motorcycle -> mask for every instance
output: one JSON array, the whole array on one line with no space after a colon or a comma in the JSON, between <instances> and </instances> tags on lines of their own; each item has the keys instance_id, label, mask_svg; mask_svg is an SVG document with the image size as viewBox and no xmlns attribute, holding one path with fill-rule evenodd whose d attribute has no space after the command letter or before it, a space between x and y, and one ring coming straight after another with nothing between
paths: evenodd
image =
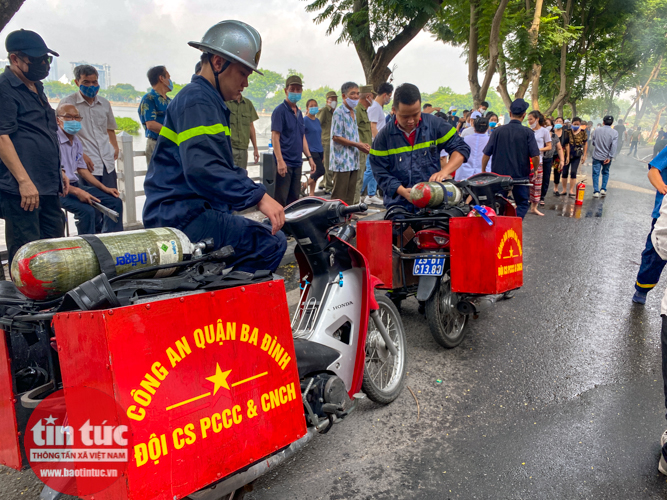
<instances>
[{"instance_id":1,"label":"motorcycle","mask_svg":"<svg viewBox=\"0 0 667 500\"><path fill-rule=\"evenodd\" d=\"M432 335L438 344L446 348L454 348L464 340L469 316L475 317L490 305L501 299L510 299L513 295L513 289L493 294L471 293L461 294L452 290L452 276L450 246L450 223L454 219L477 215L493 225L493 220L486 214L514 217L516 212L507 195L514 185L528 185L528 180L514 180L510 177L491 173L481 173L462 181L446 181L434 187L440 190L435 206L427 206L413 213L400 206L390 207L383 220L391 222L392 228L391 256L385 255L384 262L391 262L391 275L384 283L391 282L387 295L400 310L402 300L414 295L419 302L419 312L425 315ZM373 269L378 252L384 254L386 249L378 249L377 238L360 223L358 245L361 251L367 255Z\"/></svg>"},{"instance_id":2,"label":"motorcycle","mask_svg":"<svg viewBox=\"0 0 667 500\"><path fill-rule=\"evenodd\" d=\"M366 210L366 205L348 206L337 200L329 201L316 198L304 198L286 208L284 231L295 238L297 245L295 252L301 275L301 295L291 322L307 434L286 447L185 497L194 500L216 500L243 487L302 449L318 433L325 433L356 408L359 399L366 397L379 404L389 404L399 396L404 384L406 368L406 338L400 315L394 304L384 295L376 296L375 288L382 283L371 274L364 255L350 244L356 233L349 216ZM192 258L176 264L161 265L155 268L178 267L178 272L168 278L145 278L153 269L145 268L109 279L101 274L77 287L61 299L44 302L29 300L10 282L2 282L0 289L0 325L5 332L10 357L17 360L10 365L16 388L18 428L24 428L31 411L47 395L63 387L55 332L51 320L59 310L96 310L161 300L165 297L184 297L190 294L264 282L274 279L269 272L245 273L228 269L223 263L234 251L229 247L211 252L212 241L193 244ZM55 500L62 495L45 485L41 498Z\"/></svg>"}]
</instances>

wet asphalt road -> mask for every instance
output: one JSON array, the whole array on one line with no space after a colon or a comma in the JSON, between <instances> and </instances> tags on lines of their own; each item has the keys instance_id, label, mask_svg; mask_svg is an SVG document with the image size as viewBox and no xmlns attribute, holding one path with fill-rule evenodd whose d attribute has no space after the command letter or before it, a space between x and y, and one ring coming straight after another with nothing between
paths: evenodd
<instances>
[{"instance_id":1,"label":"wet asphalt road","mask_svg":"<svg viewBox=\"0 0 667 500\"><path fill-rule=\"evenodd\" d=\"M654 194L646 176L646 166L623 155L611 168L613 186L605 199L592 199L590 165L585 203L578 218L562 216L573 213L573 201L563 202L549 194L544 219L529 215L524 222L525 285L513 298L469 323L467 339L455 350L444 350L434 342L413 298L404 304L403 317L409 343L407 384L419 399L420 415L417 421L417 405L407 388L396 402L384 408L365 400L357 411L325 436L317 436L304 451L259 481L245 499L576 499L637 499L666 498L667 481L657 470L660 436L665 427L661 376L659 303L665 288L661 283L649 296L647 307L632 306L631 298L641 253L650 225Z\"/></svg>"},{"instance_id":2,"label":"wet asphalt road","mask_svg":"<svg viewBox=\"0 0 667 500\"><path fill-rule=\"evenodd\" d=\"M529 215L524 222L525 284L514 299L497 304L495 308L469 323L467 339L455 350L444 350L434 342L413 298L403 304L403 318L409 343L407 384L419 399L419 420L416 402L406 388L397 400L386 408L364 400L357 411L326 435L316 437L300 454L257 481L245 500L320 499L653 499L667 496L667 478L657 472L660 435L665 428L660 366L659 303L665 288L662 283L650 296L645 308L630 305L640 256L651 221L654 193L646 177L646 166L623 155L611 168L612 186L606 199L593 200L589 174L585 205L577 212L572 202L548 196L544 219ZM40 486L31 471L19 473L3 468L0 478L0 499L38 499Z\"/></svg>"}]
</instances>

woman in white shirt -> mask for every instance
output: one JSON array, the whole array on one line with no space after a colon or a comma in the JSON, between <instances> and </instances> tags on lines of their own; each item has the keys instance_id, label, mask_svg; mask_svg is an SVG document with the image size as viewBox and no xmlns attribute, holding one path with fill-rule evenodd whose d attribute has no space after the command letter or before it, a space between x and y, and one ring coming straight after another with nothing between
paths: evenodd
<instances>
[{"instance_id":1,"label":"woman in white shirt","mask_svg":"<svg viewBox=\"0 0 667 500\"><path fill-rule=\"evenodd\" d=\"M545 127L545 118L540 112L535 110L528 115L528 122L535 135L538 147L540 151L540 162L539 166L534 166L534 173L530 191L530 198L531 206L529 212L536 215L543 216L545 215L538 210L538 205L540 201L543 177L543 153L552 149L552 141L550 133Z\"/></svg>"},{"instance_id":2,"label":"woman in white shirt","mask_svg":"<svg viewBox=\"0 0 667 500\"><path fill-rule=\"evenodd\" d=\"M487 119L483 117L478 117L474 123L474 133L466 136L463 140L470 148L470 154L467 162L457 169L455 175L455 180L460 181L482 172L482 163L483 151L489 140L489 135L487 132L489 127L489 123ZM486 169L491 171L490 162Z\"/></svg>"}]
</instances>

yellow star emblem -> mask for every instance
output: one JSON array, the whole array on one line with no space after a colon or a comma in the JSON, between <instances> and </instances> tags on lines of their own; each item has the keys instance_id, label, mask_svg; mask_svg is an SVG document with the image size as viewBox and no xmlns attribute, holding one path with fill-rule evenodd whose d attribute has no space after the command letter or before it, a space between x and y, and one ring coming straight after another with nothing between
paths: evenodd
<instances>
[{"instance_id":1,"label":"yellow star emblem","mask_svg":"<svg viewBox=\"0 0 667 500\"><path fill-rule=\"evenodd\" d=\"M218 364L216 364L216 371L215 375L214 375L205 379L214 383L214 390L213 394L215 395L219 389L219 388L223 387L229 390L230 388L228 384L226 379L232 370L230 370L223 372Z\"/></svg>"}]
</instances>

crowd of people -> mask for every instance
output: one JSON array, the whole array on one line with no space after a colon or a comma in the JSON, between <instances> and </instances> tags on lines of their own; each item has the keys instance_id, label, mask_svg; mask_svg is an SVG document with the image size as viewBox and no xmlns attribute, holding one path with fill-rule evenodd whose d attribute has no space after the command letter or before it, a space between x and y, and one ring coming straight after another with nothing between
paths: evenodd
<instances>
[{"instance_id":1,"label":"crowd of people","mask_svg":"<svg viewBox=\"0 0 667 500\"><path fill-rule=\"evenodd\" d=\"M171 225L182 228L191 223L193 234L204 233L210 217L228 219L234 212L255 205L272 215L272 254L285 244L278 228L285 207L303 195L314 195L319 180L324 192L349 204L364 203L388 207L406 202L411 186L422 180L464 179L487 170L519 179L530 178L531 186L516 186L512 192L519 216L540 215L553 177L553 196L575 197L577 170L592 150L594 197L606 196L610 164L625 143L629 143L629 154L636 154L642 129L626 129L622 120L612 129L613 117L607 116L598 128L576 116L571 119L545 117L536 109L526 115L529 105L521 98L510 105L510 121L503 125L486 101L459 116L455 105L446 110L422 102L418 87L406 83L396 90L390 82L376 88L348 81L326 95L326 103L309 99L303 112L299 106L304 86L300 76L288 76L284 88L285 100L271 115L271 142L277 175L273 197L247 177L248 149L252 143L254 163L260 159L254 122L259 118L252 102L241 94L249 75L257 66L217 45L210 32L201 41L189 44L203 52L191 83L176 101L167 96L174 86L166 66L151 67L146 75L151 88L141 100L138 113L146 138L146 157L150 167L145 184L144 225ZM10 64L0 78L0 188L10 262L19 246L32 240L63 235L65 218L61 207L74 215L79 235L122 230L122 203L119 196L115 163L119 153L114 115L110 103L100 95L97 69L86 64L74 68L74 81L79 91L63 99L53 113L40 83L47 73L54 53L37 33L21 30L11 33L6 41ZM262 41L252 28L240 22L232 27L248 31L244 49ZM208 200L209 192L216 187L226 194L224 202ZM256 236L237 243L255 255ZM94 207L98 204L119 213L116 222ZM221 107L220 115L205 109L205 104ZM229 154L224 173L214 171ZM662 129L657 142L667 143L667 133ZM168 169L168 165L180 164L183 172ZM213 215L207 208L225 205ZM190 163L186 152L196 145ZM238 86L225 93L226 83ZM225 227L235 232L234 225L225 221ZM187 200L172 200L176 193ZM229 140L221 145L218 134ZM218 56L223 66L214 66ZM309 171L303 176L304 161ZM200 176L193 180L190 170Z\"/></svg>"}]
</instances>

